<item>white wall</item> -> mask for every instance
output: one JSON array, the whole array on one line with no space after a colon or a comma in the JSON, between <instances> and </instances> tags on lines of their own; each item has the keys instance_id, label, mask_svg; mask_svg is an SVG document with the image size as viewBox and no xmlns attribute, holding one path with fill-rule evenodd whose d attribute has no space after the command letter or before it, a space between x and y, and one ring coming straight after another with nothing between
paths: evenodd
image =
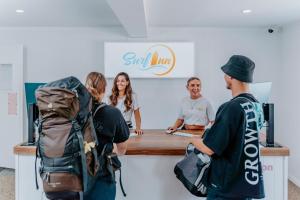
<instances>
[{"instance_id":1,"label":"white wall","mask_svg":"<svg viewBox=\"0 0 300 200\"><path fill-rule=\"evenodd\" d=\"M248 56L255 61L256 65L255 76L255 81L273 81L275 88L279 85L278 78L278 70L280 66L280 36L277 34L270 34L264 29L254 28L250 29L228 28L150 28L147 41L190 41L195 42L195 53L196 75L202 79L203 85L203 93L212 103L215 109L223 102L230 98L230 93L225 88L222 71L219 69L228 59L233 54L243 54ZM145 41L145 39L139 39L127 38L125 33L122 28L115 27L113 28L4 28L0 29L0 43L14 43L23 44L25 48L24 62L25 64L25 81L30 82L44 82L50 81L71 75L77 76L83 81L88 72L93 71L103 71L103 42L108 41ZM162 80L144 79L133 79L133 88L138 95L141 106L143 128L165 128L170 125L175 121L177 115L180 99L188 94L185 89L186 79L167 79ZM272 94L273 101L276 102L278 97L275 89ZM111 81L106 91L110 91L111 85Z\"/></svg>"},{"instance_id":2,"label":"white wall","mask_svg":"<svg viewBox=\"0 0 300 200\"><path fill-rule=\"evenodd\" d=\"M282 36L282 67L280 73L280 80L281 84L280 91L280 103L278 103L278 113L280 113L280 121L278 124L278 140L290 148L289 167L289 175L290 179L300 187L300 173L299 169L300 163L300 147L299 149L300 134L298 133L299 129L300 119L299 115L300 111L300 107L298 105L300 101L299 85L300 69L300 27L300 23L296 24L285 26Z\"/></svg>"}]
</instances>

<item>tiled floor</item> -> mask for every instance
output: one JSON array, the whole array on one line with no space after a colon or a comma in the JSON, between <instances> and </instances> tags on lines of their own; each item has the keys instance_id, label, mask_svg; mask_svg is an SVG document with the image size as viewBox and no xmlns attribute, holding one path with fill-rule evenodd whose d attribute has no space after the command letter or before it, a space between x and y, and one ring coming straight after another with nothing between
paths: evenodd
<instances>
[{"instance_id":1,"label":"tiled floor","mask_svg":"<svg viewBox=\"0 0 300 200\"><path fill-rule=\"evenodd\" d=\"M14 187L15 183L14 176L14 170L0 168L0 200L13 200L15 199L14 194ZM289 198L287 199L292 200L300 200L300 188L298 187L293 183L289 181L289 185L288 186L289 190L288 192Z\"/></svg>"},{"instance_id":2,"label":"tiled floor","mask_svg":"<svg viewBox=\"0 0 300 200\"><path fill-rule=\"evenodd\" d=\"M14 200L15 198L15 191L14 193L15 187L15 181L14 170L9 169L0 169L0 200Z\"/></svg>"},{"instance_id":3,"label":"tiled floor","mask_svg":"<svg viewBox=\"0 0 300 200\"><path fill-rule=\"evenodd\" d=\"M287 199L292 200L300 200L300 188L295 185L295 184L290 181L289 180L288 191L289 198Z\"/></svg>"}]
</instances>

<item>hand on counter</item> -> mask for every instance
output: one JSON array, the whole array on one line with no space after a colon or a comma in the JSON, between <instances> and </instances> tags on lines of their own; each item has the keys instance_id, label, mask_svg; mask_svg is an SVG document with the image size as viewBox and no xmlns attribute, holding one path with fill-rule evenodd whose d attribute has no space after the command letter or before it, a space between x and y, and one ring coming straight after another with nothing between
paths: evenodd
<instances>
[{"instance_id":1,"label":"hand on counter","mask_svg":"<svg viewBox=\"0 0 300 200\"><path fill-rule=\"evenodd\" d=\"M168 127L168 130L167 128L166 133L171 134L177 131L177 128L172 127Z\"/></svg>"},{"instance_id":2,"label":"hand on counter","mask_svg":"<svg viewBox=\"0 0 300 200\"><path fill-rule=\"evenodd\" d=\"M140 129L135 129L135 133L139 135L142 135L143 133L144 132Z\"/></svg>"}]
</instances>

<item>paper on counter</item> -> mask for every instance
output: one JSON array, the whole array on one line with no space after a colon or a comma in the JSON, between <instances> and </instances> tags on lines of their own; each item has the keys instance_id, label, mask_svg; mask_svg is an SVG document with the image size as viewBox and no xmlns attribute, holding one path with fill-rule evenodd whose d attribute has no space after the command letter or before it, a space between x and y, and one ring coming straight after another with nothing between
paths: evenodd
<instances>
[{"instance_id":1,"label":"paper on counter","mask_svg":"<svg viewBox=\"0 0 300 200\"><path fill-rule=\"evenodd\" d=\"M178 132L178 131L174 133L173 134L173 135L187 137L192 137L195 135L191 134L182 132Z\"/></svg>"},{"instance_id":2,"label":"paper on counter","mask_svg":"<svg viewBox=\"0 0 300 200\"><path fill-rule=\"evenodd\" d=\"M135 137L139 135L135 133L134 133L130 133L130 136L128 137Z\"/></svg>"}]
</instances>

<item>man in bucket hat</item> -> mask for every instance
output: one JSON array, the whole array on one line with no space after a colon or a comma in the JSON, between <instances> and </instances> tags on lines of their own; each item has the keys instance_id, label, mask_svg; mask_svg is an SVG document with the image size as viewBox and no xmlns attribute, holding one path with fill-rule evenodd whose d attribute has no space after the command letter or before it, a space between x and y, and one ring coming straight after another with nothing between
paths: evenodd
<instances>
[{"instance_id":1,"label":"man in bucket hat","mask_svg":"<svg viewBox=\"0 0 300 200\"><path fill-rule=\"evenodd\" d=\"M208 200L246 200L254 198L257 199L265 197L261 164L259 153L259 132L263 123L263 116L262 107L249 91L249 85L253 80L253 74L255 66L254 62L245 56L239 55L233 55L225 65L220 68L225 73L224 77L227 89L231 90L233 98L220 106L217 112L215 122L210 129L206 133L203 140L198 138L190 139L196 148L212 157L207 186L208 190Z\"/></svg>"}]
</instances>

